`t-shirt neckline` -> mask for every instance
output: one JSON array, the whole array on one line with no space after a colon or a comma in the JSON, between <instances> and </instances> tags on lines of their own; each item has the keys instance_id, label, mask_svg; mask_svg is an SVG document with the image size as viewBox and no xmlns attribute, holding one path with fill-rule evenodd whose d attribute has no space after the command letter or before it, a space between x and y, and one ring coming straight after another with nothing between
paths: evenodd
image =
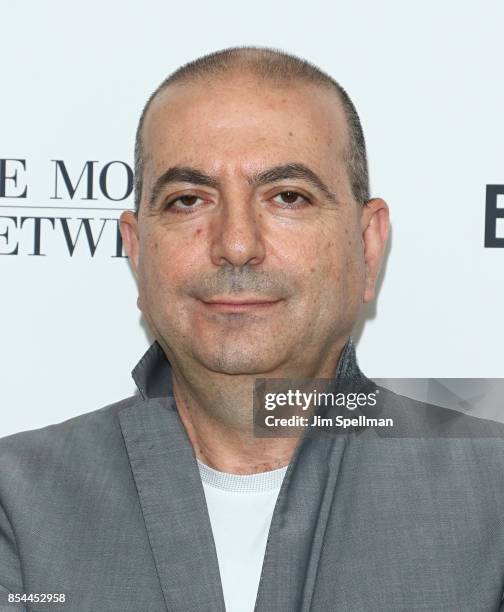
<instances>
[{"instance_id":1,"label":"t-shirt neckline","mask_svg":"<svg viewBox=\"0 0 504 612\"><path fill-rule=\"evenodd\" d=\"M239 493L258 493L270 491L280 488L288 466L264 472L244 475L228 473L213 469L197 459L198 467L203 484L222 490Z\"/></svg>"}]
</instances>

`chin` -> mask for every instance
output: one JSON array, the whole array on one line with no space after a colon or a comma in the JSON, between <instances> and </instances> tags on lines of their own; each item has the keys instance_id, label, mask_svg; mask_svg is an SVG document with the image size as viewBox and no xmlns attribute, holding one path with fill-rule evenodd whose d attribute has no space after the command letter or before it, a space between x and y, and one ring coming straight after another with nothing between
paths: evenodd
<instances>
[{"instance_id":1,"label":"chin","mask_svg":"<svg viewBox=\"0 0 504 612\"><path fill-rule=\"evenodd\" d=\"M252 351L249 346L246 350L241 351L235 349L231 351L227 350L203 352L199 351L196 357L207 369L215 372L232 375L260 375L273 370L280 364L278 355L272 356L268 356L266 352L256 351Z\"/></svg>"}]
</instances>

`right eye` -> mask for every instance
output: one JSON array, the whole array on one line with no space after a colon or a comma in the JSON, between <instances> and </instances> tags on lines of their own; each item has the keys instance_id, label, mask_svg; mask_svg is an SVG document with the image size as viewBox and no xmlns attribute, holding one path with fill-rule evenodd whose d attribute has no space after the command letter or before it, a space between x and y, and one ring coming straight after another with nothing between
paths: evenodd
<instances>
[{"instance_id":1,"label":"right eye","mask_svg":"<svg viewBox=\"0 0 504 612\"><path fill-rule=\"evenodd\" d=\"M164 206L164 210L169 210L175 213L180 213L185 214L193 212L197 207L196 205L199 201L204 202L203 198L192 194L185 195L179 196L167 202Z\"/></svg>"}]
</instances>

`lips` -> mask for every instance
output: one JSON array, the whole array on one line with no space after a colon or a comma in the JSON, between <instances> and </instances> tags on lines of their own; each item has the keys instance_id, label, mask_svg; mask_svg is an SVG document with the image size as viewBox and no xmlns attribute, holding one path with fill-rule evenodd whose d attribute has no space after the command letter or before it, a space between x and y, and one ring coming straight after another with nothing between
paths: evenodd
<instances>
[{"instance_id":1,"label":"lips","mask_svg":"<svg viewBox=\"0 0 504 612\"><path fill-rule=\"evenodd\" d=\"M249 296L240 298L234 297L220 296L208 300L204 300L203 304L211 310L219 312L236 313L250 311L254 311L265 310L272 307L280 302L282 300L276 300L259 296Z\"/></svg>"},{"instance_id":2,"label":"lips","mask_svg":"<svg viewBox=\"0 0 504 612\"><path fill-rule=\"evenodd\" d=\"M271 304L276 302L280 300L261 297L262 296L255 296L243 298L239 298L222 296L223 297L218 297L207 300L202 300L207 304L217 304L240 305L265 304Z\"/></svg>"}]
</instances>

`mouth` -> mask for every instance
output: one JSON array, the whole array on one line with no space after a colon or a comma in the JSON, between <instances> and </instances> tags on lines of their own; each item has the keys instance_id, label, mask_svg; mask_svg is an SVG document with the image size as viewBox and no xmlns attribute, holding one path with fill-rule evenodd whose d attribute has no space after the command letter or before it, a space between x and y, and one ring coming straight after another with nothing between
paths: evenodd
<instances>
[{"instance_id":1,"label":"mouth","mask_svg":"<svg viewBox=\"0 0 504 612\"><path fill-rule=\"evenodd\" d=\"M281 299L273 300L258 296L246 297L239 298L222 296L202 301L203 304L210 310L215 312L228 313L257 312L270 309L282 301Z\"/></svg>"}]
</instances>

